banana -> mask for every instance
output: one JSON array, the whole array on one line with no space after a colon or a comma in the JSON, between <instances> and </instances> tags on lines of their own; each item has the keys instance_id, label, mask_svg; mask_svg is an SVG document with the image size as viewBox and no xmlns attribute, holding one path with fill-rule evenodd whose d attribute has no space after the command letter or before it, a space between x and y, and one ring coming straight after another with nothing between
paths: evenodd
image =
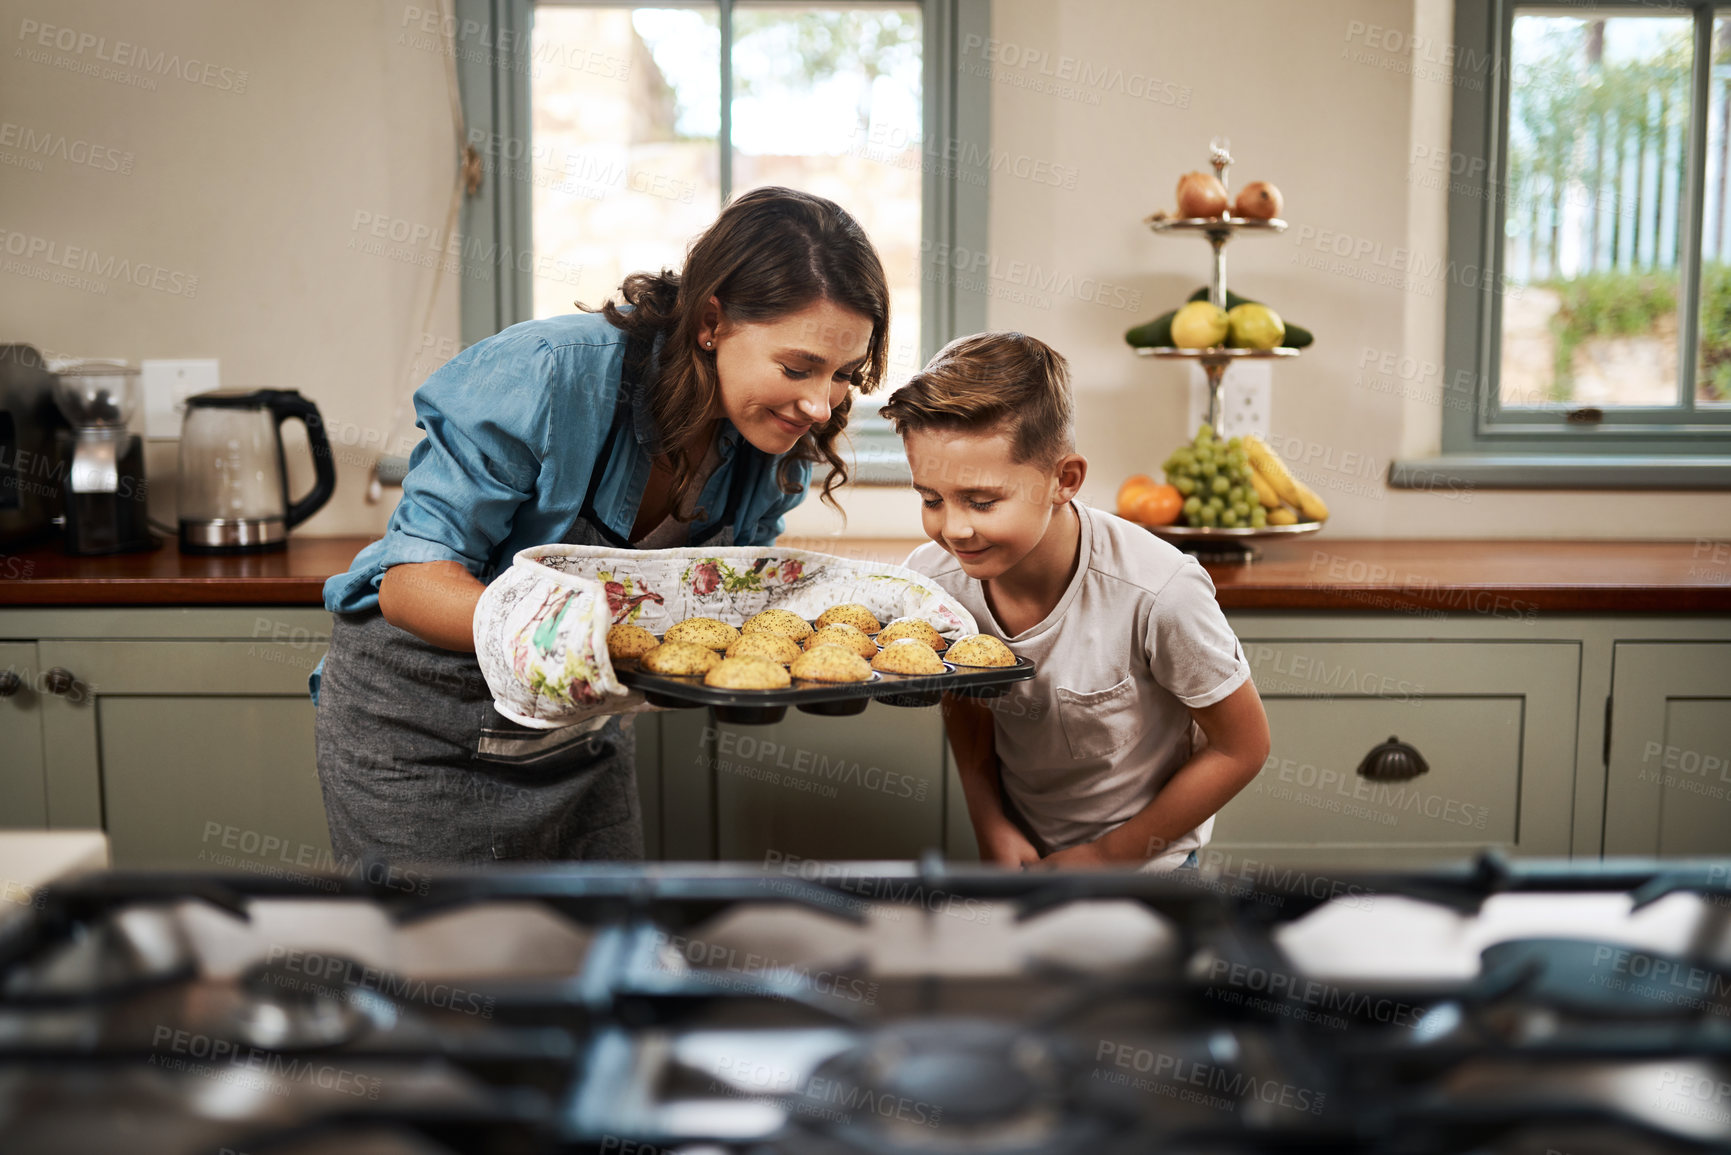
<instances>
[{"instance_id":1,"label":"banana","mask_svg":"<svg viewBox=\"0 0 1731 1155\"><path fill-rule=\"evenodd\" d=\"M1279 508L1281 504L1280 498L1270 483L1253 467L1249 474L1252 485L1256 493L1259 504L1270 511Z\"/></svg>"},{"instance_id":2,"label":"banana","mask_svg":"<svg viewBox=\"0 0 1731 1155\"><path fill-rule=\"evenodd\" d=\"M1297 508L1307 521L1326 521L1329 515L1327 504L1312 490L1294 477L1284 462L1257 436L1245 435L1243 442L1252 470L1253 481L1259 477L1265 480L1280 500ZM1258 497L1262 500L1262 489L1257 485Z\"/></svg>"},{"instance_id":3,"label":"banana","mask_svg":"<svg viewBox=\"0 0 1731 1155\"><path fill-rule=\"evenodd\" d=\"M1267 524L1274 526L1296 524L1297 520L1296 514L1289 508L1281 507L1270 512L1267 517Z\"/></svg>"},{"instance_id":4,"label":"banana","mask_svg":"<svg viewBox=\"0 0 1731 1155\"><path fill-rule=\"evenodd\" d=\"M1302 483L1294 480L1299 492L1299 510L1307 521L1325 522L1329 516L1329 509L1322 499L1313 491Z\"/></svg>"},{"instance_id":5,"label":"banana","mask_svg":"<svg viewBox=\"0 0 1731 1155\"><path fill-rule=\"evenodd\" d=\"M1244 435L1242 443L1254 472L1262 476L1281 500L1296 507L1300 504L1297 488L1298 484L1283 461L1259 438L1253 435Z\"/></svg>"}]
</instances>

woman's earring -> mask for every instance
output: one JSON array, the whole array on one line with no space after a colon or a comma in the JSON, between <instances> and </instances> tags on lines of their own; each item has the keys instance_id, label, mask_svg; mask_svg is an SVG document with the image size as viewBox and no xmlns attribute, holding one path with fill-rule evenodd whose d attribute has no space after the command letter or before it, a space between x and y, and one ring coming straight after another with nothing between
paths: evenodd
<instances>
[{"instance_id":1,"label":"woman's earring","mask_svg":"<svg viewBox=\"0 0 1731 1155\"><path fill-rule=\"evenodd\" d=\"M714 342L713 339L704 341L704 347L709 350L713 350L714 346Z\"/></svg>"}]
</instances>

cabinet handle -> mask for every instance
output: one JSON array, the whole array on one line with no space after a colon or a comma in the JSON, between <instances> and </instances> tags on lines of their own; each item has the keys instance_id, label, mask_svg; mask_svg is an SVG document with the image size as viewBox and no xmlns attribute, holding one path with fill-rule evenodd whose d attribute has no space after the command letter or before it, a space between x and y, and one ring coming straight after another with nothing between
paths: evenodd
<instances>
[{"instance_id":1,"label":"cabinet handle","mask_svg":"<svg viewBox=\"0 0 1731 1155\"><path fill-rule=\"evenodd\" d=\"M0 698L9 698L15 695L23 686L23 681L16 671L8 669L0 672Z\"/></svg>"},{"instance_id":2,"label":"cabinet handle","mask_svg":"<svg viewBox=\"0 0 1731 1155\"><path fill-rule=\"evenodd\" d=\"M1388 740L1369 751L1357 768L1358 776L1377 781L1402 781L1428 773L1429 767L1422 755L1412 746L1402 742L1396 736L1391 736Z\"/></svg>"},{"instance_id":3,"label":"cabinet handle","mask_svg":"<svg viewBox=\"0 0 1731 1155\"><path fill-rule=\"evenodd\" d=\"M62 696L70 695L78 684L76 677L69 671L61 667L54 667L45 672L43 676L44 687L51 693Z\"/></svg>"}]
</instances>

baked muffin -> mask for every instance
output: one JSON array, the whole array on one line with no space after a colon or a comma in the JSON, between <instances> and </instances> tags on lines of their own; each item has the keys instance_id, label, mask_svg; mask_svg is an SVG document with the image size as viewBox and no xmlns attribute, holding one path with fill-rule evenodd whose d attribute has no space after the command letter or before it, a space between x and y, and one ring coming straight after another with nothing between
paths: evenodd
<instances>
[{"instance_id":1,"label":"baked muffin","mask_svg":"<svg viewBox=\"0 0 1731 1155\"><path fill-rule=\"evenodd\" d=\"M705 674L722 660L712 649L694 642L666 641L644 654L640 660L642 668L657 674L684 676Z\"/></svg>"},{"instance_id":2,"label":"baked muffin","mask_svg":"<svg viewBox=\"0 0 1731 1155\"><path fill-rule=\"evenodd\" d=\"M905 616L887 624L880 630L876 639L879 645L886 646L892 641L907 638L917 639L936 651L943 650L946 644L942 636L936 629L923 619Z\"/></svg>"},{"instance_id":3,"label":"baked muffin","mask_svg":"<svg viewBox=\"0 0 1731 1155\"><path fill-rule=\"evenodd\" d=\"M723 659L704 675L704 685L739 690L764 690L788 687L792 684L788 671L780 664L765 657L742 656Z\"/></svg>"},{"instance_id":4,"label":"baked muffin","mask_svg":"<svg viewBox=\"0 0 1731 1155\"><path fill-rule=\"evenodd\" d=\"M784 665L793 661L801 651L799 645L789 637L774 633L760 632L756 633L744 633L726 649L726 658L732 658L750 656L761 657Z\"/></svg>"},{"instance_id":5,"label":"baked muffin","mask_svg":"<svg viewBox=\"0 0 1731 1155\"><path fill-rule=\"evenodd\" d=\"M839 645L822 644L805 650L791 665L792 677L806 680L836 683L869 681L872 675L871 668L864 658Z\"/></svg>"},{"instance_id":6,"label":"baked muffin","mask_svg":"<svg viewBox=\"0 0 1731 1155\"><path fill-rule=\"evenodd\" d=\"M664 641L675 641L692 642L717 651L724 650L740 636L740 630L716 619L704 617L692 617L684 620L670 627L664 635Z\"/></svg>"},{"instance_id":7,"label":"baked muffin","mask_svg":"<svg viewBox=\"0 0 1731 1155\"><path fill-rule=\"evenodd\" d=\"M867 634L876 633L880 628L880 623L866 606L856 603L844 603L830 607L823 612L816 621L816 626L820 630L826 626L839 623L851 625Z\"/></svg>"},{"instance_id":8,"label":"baked muffin","mask_svg":"<svg viewBox=\"0 0 1731 1155\"><path fill-rule=\"evenodd\" d=\"M647 630L634 624L621 623L611 626L606 636L606 644L609 656L614 659L632 659L639 658L658 645L657 638Z\"/></svg>"},{"instance_id":9,"label":"baked muffin","mask_svg":"<svg viewBox=\"0 0 1731 1155\"><path fill-rule=\"evenodd\" d=\"M957 665L979 667L1004 667L1016 665L1016 657L1000 639L987 635L977 634L960 639L950 646L946 655L947 659Z\"/></svg>"},{"instance_id":10,"label":"baked muffin","mask_svg":"<svg viewBox=\"0 0 1731 1155\"><path fill-rule=\"evenodd\" d=\"M840 645L864 659L869 659L877 654L877 646L867 635L855 627L843 624L834 624L820 628L805 640L804 647L808 651L818 646L826 644Z\"/></svg>"},{"instance_id":11,"label":"baked muffin","mask_svg":"<svg viewBox=\"0 0 1731 1155\"><path fill-rule=\"evenodd\" d=\"M881 672L901 674L941 674L946 672L946 666L937 656L934 650L921 639L904 637L890 641L871 662L872 668Z\"/></svg>"},{"instance_id":12,"label":"baked muffin","mask_svg":"<svg viewBox=\"0 0 1731 1155\"><path fill-rule=\"evenodd\" d=\"M741 634L767 633L784 636L799 642L812 635L813 628L806 620L786 609L766 609L747 619L741 626Z\"/></svg>"}]
</instances>

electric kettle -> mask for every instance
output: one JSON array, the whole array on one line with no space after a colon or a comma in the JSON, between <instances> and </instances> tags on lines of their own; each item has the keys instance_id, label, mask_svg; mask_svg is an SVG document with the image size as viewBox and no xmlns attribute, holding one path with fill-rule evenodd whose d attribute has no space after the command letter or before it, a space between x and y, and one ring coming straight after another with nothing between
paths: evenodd
<instances>
[{"instance_id":1,"label":"electric kettle","mask_svg":"<svg viewBox=\"0 0 1731 1155\"><path fill-rule=\"evenodd\" d=\"M335 473L330 447L317 407L294 390L218 390L188 397L180 442L179 498L181 550L194 553L238 553L280 548L286 544L288 530L311 516L327 502L334 491ZM312 489L298 501L288 501L287 476L280 426L292 418L304 422L316 473Z\"/></svg>"}]
</instances>

